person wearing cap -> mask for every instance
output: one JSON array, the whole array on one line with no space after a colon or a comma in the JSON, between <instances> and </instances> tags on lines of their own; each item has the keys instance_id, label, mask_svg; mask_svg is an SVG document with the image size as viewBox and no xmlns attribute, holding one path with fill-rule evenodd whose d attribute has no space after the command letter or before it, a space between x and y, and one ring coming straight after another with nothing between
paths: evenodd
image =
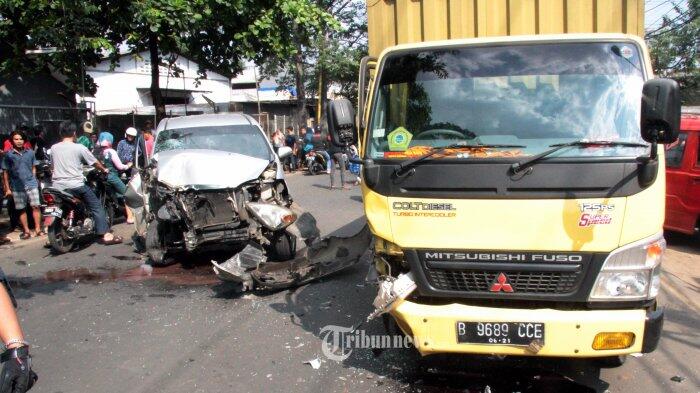
<instances>
[{"instance_id":1,"label":"person wearing cap","mask_svg":"<svg viewBox=\"0 0 700 393\"><path fill-rule=\"evenodd\" d=\"M109 131L104 131L99 134L98 144L101 150L98 158L109 171L107 175L106 180L116 195L117 199L123 199L126 191L126 186L123 181L119 178L118 171L126 171L132 167L132 163L124 164L119 157L117 153L112 147L114 139L113 135ZM133 224L134 220L132 213L126 205L125 209L128 224Z\"/></svg>"},{"instance_id":2,"label":"person wearing cap","mask_svg":"<svg viewBox=\"0 0 700 393\"><path fill-rule=\"evenodd\" d=\"M91 152L95 148L95 144L91 139L91 135L93 132L93 126L91 122L87 121L82 124L82 129L83 133L75 142L87 147Z\"/></svg>"},{"instance_id":3,"label":"person wearing cap","mask_svg":"<svg viewBox=\"0 0 700 393\"><path fill-rule=\"evenodd\" d=\"M137 131L134 127L130 127L126 129L125 138L118 143L116 151L122 163L127 164L133 163L136 145L135 141L136 139Z\"/></svg>"}]
</instances>

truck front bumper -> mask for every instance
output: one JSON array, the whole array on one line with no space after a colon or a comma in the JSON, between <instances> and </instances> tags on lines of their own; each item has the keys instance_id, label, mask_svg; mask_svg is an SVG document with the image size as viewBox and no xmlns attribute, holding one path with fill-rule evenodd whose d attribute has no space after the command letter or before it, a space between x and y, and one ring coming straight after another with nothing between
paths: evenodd
<instances>
[{"instance_id":1,"label":"truck front bumper","mask_svg":"<svg viewBox=\"0 0 700 393\"><path fill-rule=\"evenodd\" d=\"M570 357L601 357L653 351L659 343L663 322L663 310L648 312L642 309L626 310L595 310L565 311L550 309L518 309L479 307L460 304L440 305L426 305L408 301L403 301L393 309L391 313L405 334L412 338L415 346L422 355L438 353L456 353ZM523 346L487 344L458 343L456 326L458 322L540 322L545 324L544 343L538 350ZM592 347L595 336L604 332L630 332L634 334L634 341L629 348L622 349L596 350Z\"/></svg>"}]
</instances>

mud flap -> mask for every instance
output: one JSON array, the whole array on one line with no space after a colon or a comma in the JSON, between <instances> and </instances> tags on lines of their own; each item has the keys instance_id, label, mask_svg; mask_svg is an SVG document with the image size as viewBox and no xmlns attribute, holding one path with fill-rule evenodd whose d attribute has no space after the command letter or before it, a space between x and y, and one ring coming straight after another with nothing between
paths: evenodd
<instances>
[{"instance_id":1,"label":"mud flap","mask_svg":"<svg viewBox=\"0 0 700 393\"><path fill-rule=\"evenodd\" d=\"M270 262L264 261L257 264L257 268L247 269L240 256L246 249L220 265L213 261L215 274L222 280L246 283L251 279L254 285L250 288L244 284L245 289L252 289L271 290L288 288L304 284L339 271L356 264L365 252L369 249L372 238L368 225L366 225L356 234L349 237L330 236L317 241L297 254L295 259L283 262Z\"/></svg>"}]
</instances>

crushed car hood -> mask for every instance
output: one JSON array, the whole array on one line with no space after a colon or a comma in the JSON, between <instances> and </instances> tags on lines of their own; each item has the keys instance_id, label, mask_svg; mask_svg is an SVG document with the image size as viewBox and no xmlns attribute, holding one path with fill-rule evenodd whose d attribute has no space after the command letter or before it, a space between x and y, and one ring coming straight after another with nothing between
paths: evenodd
<instances>
[{"instance_id":1,"label":"crushed car hood","mask_svg":"<svg viewBox=\"0 0 700 393\"><path fill-rule=\"evenodd\" d=\"M237 187L247 181L258 178L269 164L267 160L235 153L214 150L200 149L187 149L185 150L172 150L160 152L154 155L153 159L157 162L157 173L158 181L170 187L178 189L216 189Z\"/></svg>"}]
</instances>

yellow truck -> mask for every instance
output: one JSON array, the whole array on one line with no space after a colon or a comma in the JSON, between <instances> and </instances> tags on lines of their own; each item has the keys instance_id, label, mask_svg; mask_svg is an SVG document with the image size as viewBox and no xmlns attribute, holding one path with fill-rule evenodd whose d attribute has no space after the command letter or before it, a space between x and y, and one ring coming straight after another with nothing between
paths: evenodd
<instances>
[{"instance_id":1,"label":"yellow truck","mask_svg":"<svg viewBox=\"0 0 700 393\"><path fill-rule=\"evenodd\" d=\"M654 79L648 51L643 40L643 0L367 0L370 56L361 62L357 115L348 100L330 101L327 110L329 131L336 146L358 145L362 164L362 191L366 217L374 238L374 262L379 282L375 315L390 316L421 354L456 353L595 358L610 366L621 364L625 354L654 351L660 339L664 311L657 307L660 267L666 245L663 237L665 172L662 147L677 138L680 115L678 84L668 79Z\"/></svg>"}]
</instances>

